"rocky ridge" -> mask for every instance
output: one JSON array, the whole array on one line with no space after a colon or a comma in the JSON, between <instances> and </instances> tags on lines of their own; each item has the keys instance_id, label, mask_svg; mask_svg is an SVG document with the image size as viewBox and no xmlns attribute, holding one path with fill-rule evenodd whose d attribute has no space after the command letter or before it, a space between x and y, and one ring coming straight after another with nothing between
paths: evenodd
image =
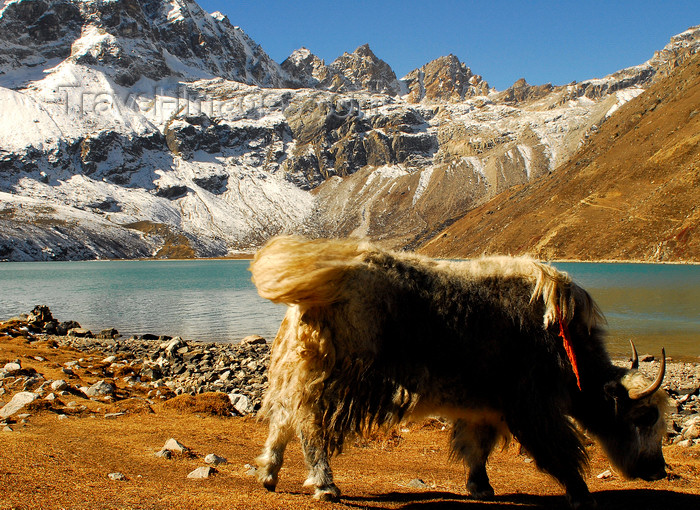
<instances>
[{"instance_id":1,"label":"rocky ridge","mask_svg":"<svg viewBox=\"0 0 700 510\"><path fill-rule=\"evenodd\" d=\"M351 53L346 52L328 65L322 60L305 48L301 48L292 53L281 65L282 69L288 72L290 76L304 87L343 93L359 91L384 94L395 96L401 94L403 88L389 64L377 57L370 48L368 43L357 48Z\"/></svg>"},{"instance_id":2,"label":"rocky ridge","mask_svg":"<svg viewBox=\"0 0 700 510\"><path fill-rule=\"evenodd\" d=\"M622 90L631 86L648 86L665 78L687 60L695 55L698 51L697 43L698 35L698 27L696 26L671 37L670 42L662 49L655 52L652 58L642 64L620 70L602 79L593 79L567 85L563 101L583 96L592 99L599 98L614 91Z\"/></svg>"}]
</instances>

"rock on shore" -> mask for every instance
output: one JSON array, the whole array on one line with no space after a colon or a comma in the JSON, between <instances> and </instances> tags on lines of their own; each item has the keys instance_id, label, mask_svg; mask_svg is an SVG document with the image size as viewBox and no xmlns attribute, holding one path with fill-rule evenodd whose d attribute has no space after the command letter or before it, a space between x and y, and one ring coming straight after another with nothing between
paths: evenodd
<instances>
[{"instance_id":1,"label":"rock on shore","mask_svg":"<svg viewBox=\"0 0 700 510\"><path fill-rule=\"evenodd\" d=\"M116 330L108 329L97 335L83 331L78 323L70 322L72 328L63 335L53 334L62 324L54 319L46 306L38 306L32 313L1 323L0 336L5 335L12 337L25 336L30 342L42 340L59 347L74 349L100 361L86 361L82 358L64 363L61 369L66 379L75 376L77 370L89 367L91 371L120 381L120 386L145 393L149 399L165 399L184 394L194 395L209 392L222 392L228 394L236 414L243 415L253 413L259 408L267 381L266 371L269 360L269 344L260 336L247 337L237 344L188 342L179 337L146 335L122 339ZM22 379L21 387L26 388L36 386L43 391L48 389L61 393L78 391L86 397L102 398L113 396L116 390L114 386L103 379L89 386L74 388L63 380L45 380L41 374L29 374L18 361L0 365L0 383L9 382L14 386Z\"/></svg>"},{"instance_id":2,"label":"rock on shore","mask_svg":"<svg viewBox=\"0 0 700 510\"><path fill-rule=\"evenodd\" d=\"M176 395L187 393L194 395L206 392L223 392L231 395L234 405L240 414L249 414L259 409L264 390L267 385L267 368L269 361L269 345L265 343L241 343L237 344L188 342L179 337L172 338L162 337L157 340L145 340L135 337L124 339L107 339L53 336L54 340L60 345L68 346L83 352L111 354L117 356L119 360L111 364L116 370L127 366L133 369L132 384L147 384L155 389L165 386ZM241 396L246 397L247 406L236 405Z\"/></svg>"}]
</instances>

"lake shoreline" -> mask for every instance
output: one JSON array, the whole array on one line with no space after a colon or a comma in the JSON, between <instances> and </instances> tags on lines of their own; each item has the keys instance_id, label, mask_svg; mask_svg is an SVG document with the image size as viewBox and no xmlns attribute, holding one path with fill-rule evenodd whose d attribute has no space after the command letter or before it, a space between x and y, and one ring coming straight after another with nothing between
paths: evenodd
<instances>
[{"instance_id":1,"label":"lake shoreline","mask_svg":"<svg viewBox=\"0 0 700 510\"><path fill-rule=\"evenodd\" d=\"M562 263L581 263L604 264L642 264L679 265L685 265L700 266L700 261L655 261L631 259L574 259L550 259L546 260L533 258L549 264ZM213 257L175 258L154 258L122 259L99 259L112 261L127 260L132 260L155 261L163 260L182 261L207 260L252 260L255 256L255 252L251 253L245 253ZM466 260L457 258L447 258L443 260ZM523 257L531 257L524 253ZM497 255L499 254L489 254L485 256ZM414 252L419 254L421 252Z\"/></svg>"}]
</instances>

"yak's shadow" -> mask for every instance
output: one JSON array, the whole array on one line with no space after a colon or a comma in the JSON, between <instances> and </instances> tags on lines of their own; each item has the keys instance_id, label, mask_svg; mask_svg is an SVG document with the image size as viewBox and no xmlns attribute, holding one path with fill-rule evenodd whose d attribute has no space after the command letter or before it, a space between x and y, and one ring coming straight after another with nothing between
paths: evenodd
<instances>
[{"instance_id":1,"label":"yak's shadow","mask_svg":"<svg viewBox=\"0 0 700 510\"><path fill-rule=\"evenodd\" d=\"M428 491L424 492L393 492L385 494L365 497L340 497L346 505L366 509L380 508L372 506L372 502L383 503L389 502L401 504L398 508L404 510L461 508L465 510L510 510L514 507L527 510L531 509L566 510L570 509L563 495L555 496L544 496L520 494L499 495L488 501L476 501L469 496L439 491ZM598 504L598 510L667 510L677 508L683 509L700 508L700 495L661 490L640 489L634 490L601 491L592 493Z\"/></svg>"},{"instance_id":2,"label":"yak's shadow","mask_svg":"<svg viewBox=\"0 0 700 510\"><path fill-rule=\"evenodd\" d=\"M381 503L404 503L397 508L409 510L414 509L438 509L461 508L465 510L477 510L512 509L514 505L519 509L568 509L565 498L561 496L533 496L521 494L505 495L499 496L487 501L478 501L466 495L437 491L426 491L424 492L392 492L375 496L351 497L341 496L342 502L349 506L370 510L382 508L377 506L372 506L372 502Z\"/></svg>"}]
</instances>

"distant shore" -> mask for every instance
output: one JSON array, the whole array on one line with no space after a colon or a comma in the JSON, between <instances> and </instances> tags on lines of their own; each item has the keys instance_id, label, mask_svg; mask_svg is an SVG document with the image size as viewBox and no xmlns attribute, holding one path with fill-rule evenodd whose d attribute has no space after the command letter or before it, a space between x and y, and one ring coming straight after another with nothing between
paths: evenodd
<instances>
[{"instance_id":1,"label":"distant shore","mask_svg":"<svg viewBox=\"0 0 700 510\"><path fill-rule=\"evenodd\" d=\"M637 260L631 259L627 260L605 259L592 260L584 259L557 259L553 260L543 260L544 262L552 264L561 263L580 263L603 264L634 264L657 265L671 265L694 266L700 266L700 261L659 261ZM229 255L213 257L173 258L154 258L120 259L98 259L101 260L112 260L116 261L125 260L156 261L168 260L175 261L215 260L252 260L256 253L241 253ZM450 259L444 260L468 260L458 258Z\"/></svg>"},{"instance_id":2,"label":"distant shore","mask_svg":"<svg viewBox=\"0 0 700 510\"><path fill-rule=\"evenodd\" d=\"M516 255L517 256L531 257L544 262L553 264L560 263L580 263L603 264L629 264L662 265L700 266L700 260L678 261L680 260L660 261L656 261L637 259L582 259L578 258L562 259L543 259L526 254ZM43 261L39 260L26 262L79 262L83 261L87 262L92 261L161 261L165 260L172 261L220 260L252 260L255 256L255 252L240 252L220 256L206 257L145 257L112 259L108 258L94 259L60 260ZM453 258L433 257L446 260L467 260L470 258ZM0 263L5 262L17 262L15 261L0 260ZM495 253L485 254L486 255L500 255ZM419 251L414 253L422 254Z\"/></svg>"}]
</instances>

